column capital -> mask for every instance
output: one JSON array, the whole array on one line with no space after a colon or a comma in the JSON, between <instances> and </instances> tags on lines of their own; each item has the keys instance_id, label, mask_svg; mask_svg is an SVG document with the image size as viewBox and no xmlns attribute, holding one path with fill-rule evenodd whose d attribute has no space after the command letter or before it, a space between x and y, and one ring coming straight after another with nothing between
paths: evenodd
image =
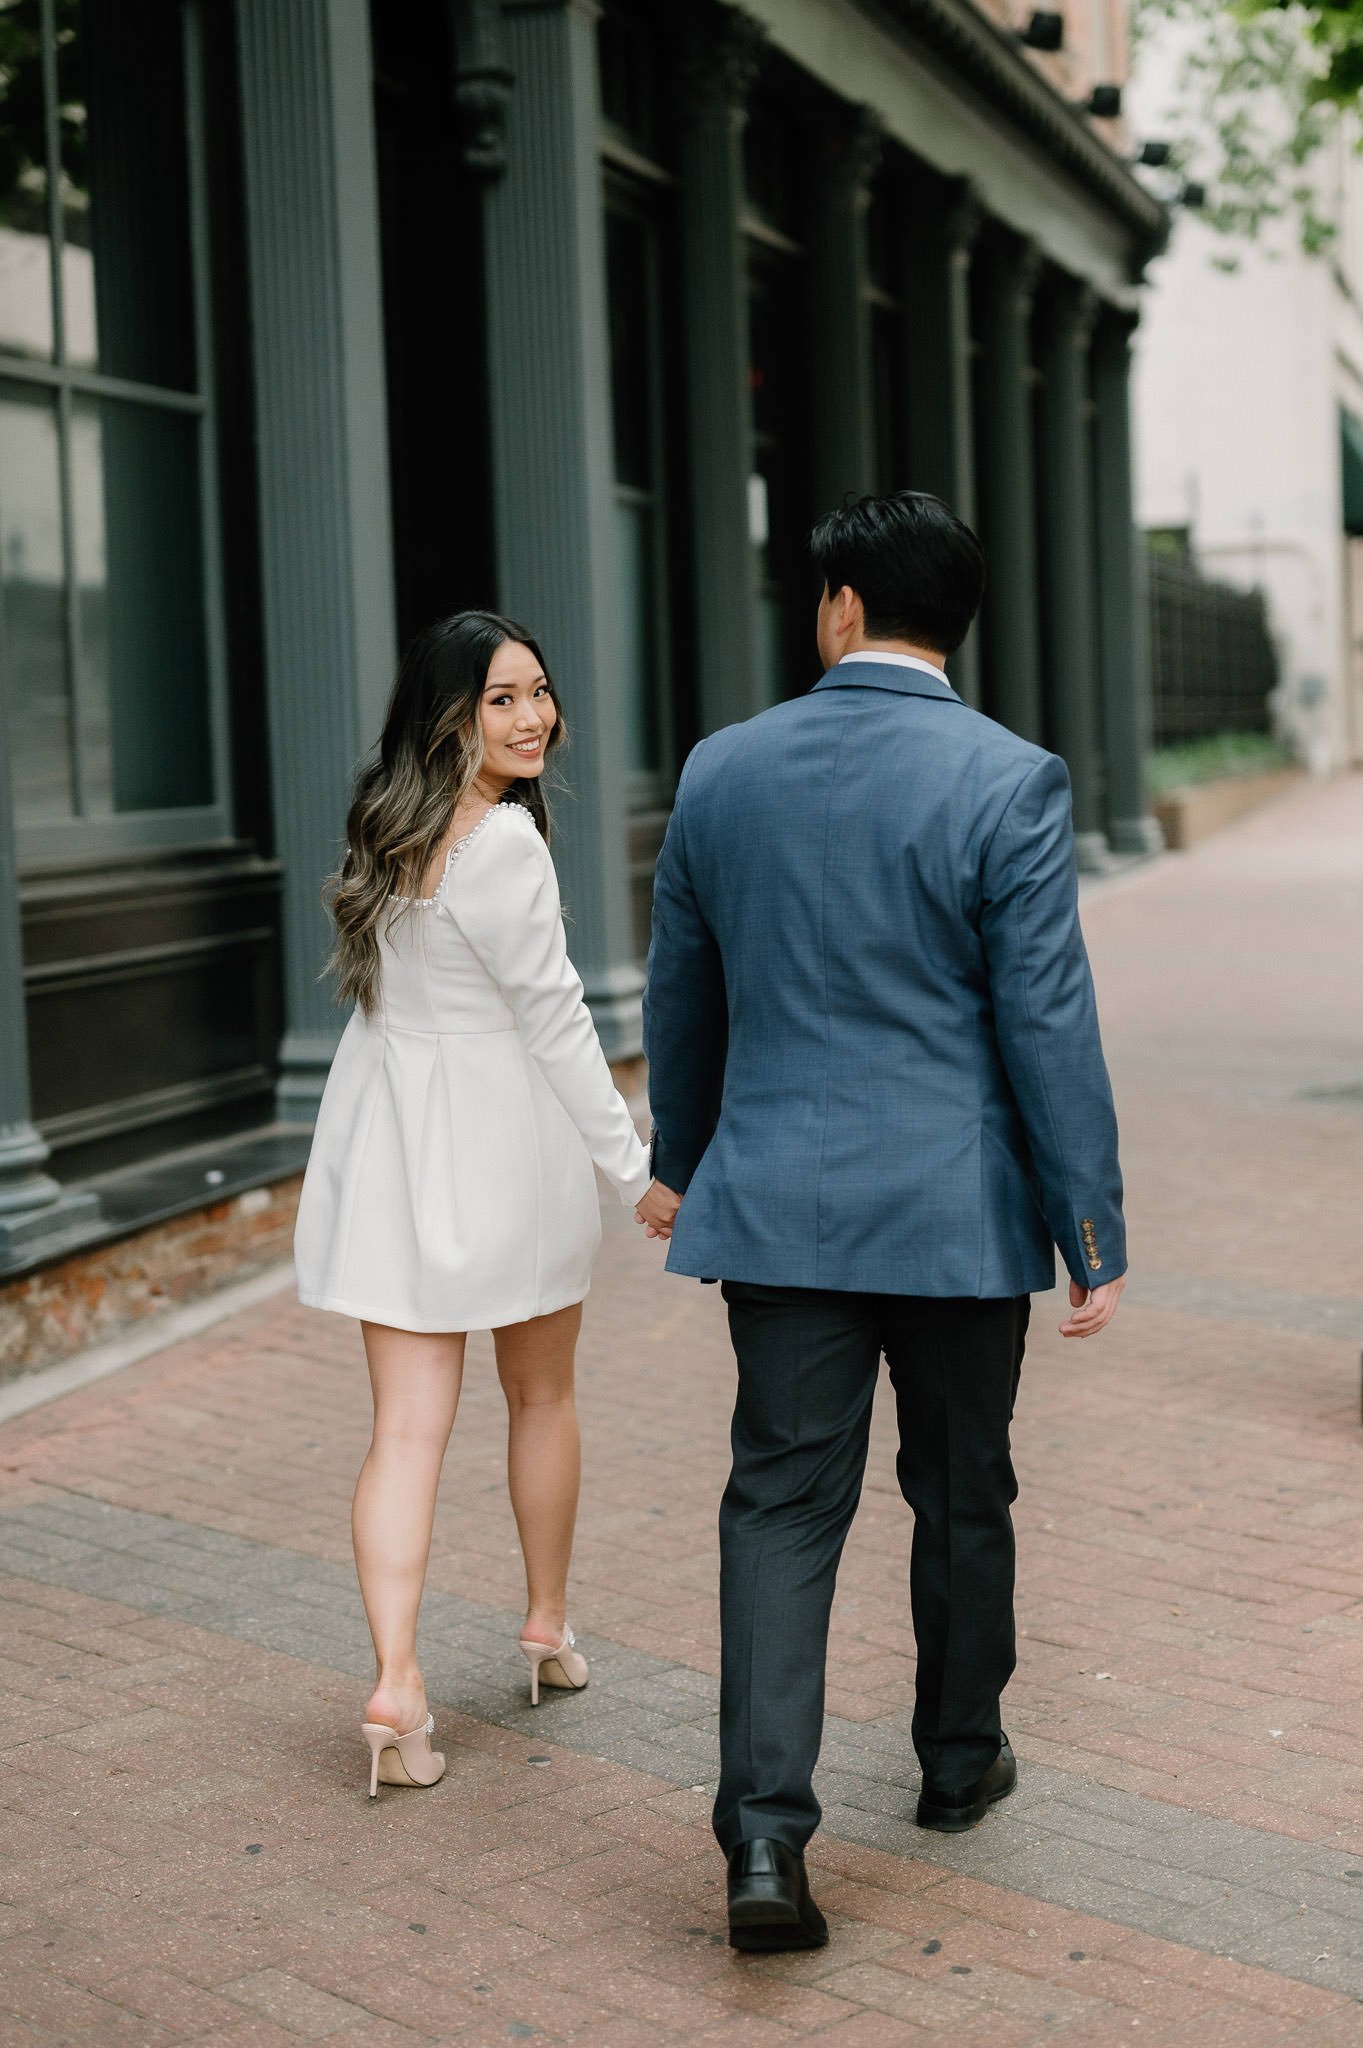
<instances>
[{"instance_id":1,"label":"column capital","mask_svg":"<svg viewBox=\"0 0 1363 2048\"><path fill-rule=\"evenodd\" d=\"M679 81L683 103L691 113L742 112L765 59L769 36L765 26L743 8L717 5L700 11L688 10L678 37Z\"/></svg>"},{"instance_id":2,"label":"column capital","mask_svg":"<svg viewBox=\"0 0 1363 2048\"><path fill-rule=\"evenodd\" d=\"M981 191L970 178L956 178L943 182L936 211L929 216L930 225L938 240L953 258L964 258L970 254L989 217Z\"/></svg>"},{"instance_id":3,"label":"column capital","mask_svg":"<svg viewBox=\"0 0 1363 2048\"><path fill-rule=\"evenodd\" d=\"M870 105L849 105L816 118L811 129L821 175L837 183L856 210L863 210L869 203L872 184L884 158L888 131L880 115Z\"/></svg>"},{"instance_id":4,"label":"column capital","mask_svg":"<svg viewBox=\"0 0 1363 2048\"><path fill-rule=\"evenodd\" d=\"M1038 304L1044 327L1055 339L1067 341L1078 350L1086 349L1093 334L1101 303L1096 291L1088 282L1056 269L1051 269L1045 278L1039 293Z\"/></svg>"},{"instance_id":5,"label":"column capital","mask_svg":"<svg viewBox=\"0 0 1363 2048\"><path fill-rule=\"evenodd\" d=\"M995 291L1013 301L1016 309L1024 315L1029 311L1045 268L1045 258L1038 244L1032 239L991 223L986 226L981 239L977 259L986 265L991 285Z\"/></svg>"},{"instance_id":6,"label":"column capital","mask_svg":"<svg viewBox=\"0 0 1363 2048\"><path fill-rule=\"evenodd\" d=\"M460 140L460 154L465 167L479 176L495 177L506 168L506 131L515 75L504 65L490 65L456 70L453 87L453 99Z\"/></svg>"},{"instance_id":7,"label":"column capital","mask_svg":"<svg viewBox=\"0 0 1363 2048\"><path fill-rule=\"evenodd\" d=\"M515 76L506 62L497 0L449 0L454 52L452 94L462 161L473 174L484 177L497 176L505 169L506 130Z\"/></svg>"},{"instance_id":8,"label":"column capital","mask_svg":"<svg viewBox=\"0 0 1363 2048\"><path fill-rule=\"evenodd\" d=\"M1100 300L1093 330L1094 349L1107 359L1125 364L1131 356L1140 319L1138 309Z\"/></svg>"}]
</instances>

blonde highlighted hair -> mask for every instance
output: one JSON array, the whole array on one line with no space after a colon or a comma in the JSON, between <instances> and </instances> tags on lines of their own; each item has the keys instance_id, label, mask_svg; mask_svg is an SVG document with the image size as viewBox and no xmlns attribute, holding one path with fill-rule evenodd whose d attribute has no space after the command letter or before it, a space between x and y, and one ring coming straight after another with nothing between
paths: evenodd
<instances>
[{"instance_id":1,"label":"blonde highlighted hair","mask_svg":"<svg viewBox=\"0 0 1363 2048\"><path fill-rule=\"evenodd\" d=\"M391 694L377 755L358 770L347 821L347 850L341 868L327 880L325 897L336 931L329 964L339 999L372 1014L377 1002L382 932L412 909L432 860L447 837L456 808L475 781L484 759L481 704L492 656L507 641L525 645L543 669L542 653L532 635L514 621L491 612L465 611L430 625L415 637L405 652ZM549 836L548 804L541 777L517 781L502 797L528 807L546 841ZM558 715L546 743L546 755L561 749L567 736L556 692L545 670Z\"/></svg>"}]
</instances>

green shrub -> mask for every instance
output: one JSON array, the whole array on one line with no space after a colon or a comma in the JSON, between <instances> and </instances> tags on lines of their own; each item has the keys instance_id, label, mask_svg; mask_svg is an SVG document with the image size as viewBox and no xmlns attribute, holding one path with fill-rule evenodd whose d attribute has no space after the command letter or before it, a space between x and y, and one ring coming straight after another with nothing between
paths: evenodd
<instances>
[{"instance_id":1,"label":"green shrub","mask_svg":"<svg viewBox=\"0 0 1363 2048\"><path fill-rule=\"evenodd\" d=\"M1293 757L1287 748L1266 733L1229 732L1152 752L1150 764L1151 790L1157 798L1189 786L1240 775L1268 773L1293 765Z\"/></svg>"}]
</instances>

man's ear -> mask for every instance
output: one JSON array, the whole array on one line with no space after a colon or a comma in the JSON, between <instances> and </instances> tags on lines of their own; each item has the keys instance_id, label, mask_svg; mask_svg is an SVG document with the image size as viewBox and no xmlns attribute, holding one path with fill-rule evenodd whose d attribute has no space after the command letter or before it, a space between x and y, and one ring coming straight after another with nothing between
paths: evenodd
<instances>
[{"instance_id":1,"label":"man's ear","mask_svg":"<svg viewBox=\"0 0 1363 2048\"><path fill-rule=\"evenodd\" d=\"M835 616L839 633L845 635L851 632L860 622L862 607L860 598L850 585L842 585L838 591L835 603Z\"/></svg>"}]
</instances>

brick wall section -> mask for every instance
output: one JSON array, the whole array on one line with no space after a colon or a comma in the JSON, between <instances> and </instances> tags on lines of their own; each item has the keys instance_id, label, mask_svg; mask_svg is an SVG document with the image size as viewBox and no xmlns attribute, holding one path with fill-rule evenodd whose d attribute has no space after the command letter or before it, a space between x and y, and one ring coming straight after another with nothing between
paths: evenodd
<instances>
[{"instance_id":1,"label":"brick wall section","mask_svg":"<svg viewBox=\"0 0 1363 2048\"><path fill-rule=\"evenodd\" d=\"M976 0L977 8L1005 29L1023 30L1037 5L1064 16L1064 45L1060 53L1028 52L1028 61L1068 100L1085 100L1096 83L1127 83L1130 65L1127 0ZM1123 120L1094 122L1094 130L1117 154L1126 154L1130 134Z\"/></svg>"},{"instance_id":2,"label":"brick wall section","mask_svg":"<svg viewBox=\"0 0 1363 2048\"><path fill-rule=\"evenodd\" d=\"M165 1222L136 1235L80 1253L11 1282L0 1290L0 1377L28 1371L64 1358L233 1281L246 1278L289 1255L301 1176L293 1176L274 1185L257 1188Z\"/></svg>"}]
</instances>

